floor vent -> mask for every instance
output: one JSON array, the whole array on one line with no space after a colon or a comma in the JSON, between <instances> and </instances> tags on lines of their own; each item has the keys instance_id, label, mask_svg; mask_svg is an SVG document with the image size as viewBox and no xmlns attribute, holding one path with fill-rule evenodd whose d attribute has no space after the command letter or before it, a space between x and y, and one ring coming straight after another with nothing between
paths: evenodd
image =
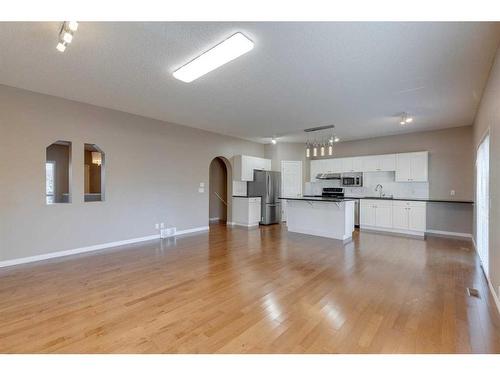
<instances>
[{"instance_id":1,"label":"floor vent","mask_svg":"<svg viewBox=\"0 0 500 375\"><path fill-rule=\"evenodd\" d=\"M467 288L467 292L469 296L479 298L479 291L477 289L473 288Z\"/></svg>"}]
</instances>

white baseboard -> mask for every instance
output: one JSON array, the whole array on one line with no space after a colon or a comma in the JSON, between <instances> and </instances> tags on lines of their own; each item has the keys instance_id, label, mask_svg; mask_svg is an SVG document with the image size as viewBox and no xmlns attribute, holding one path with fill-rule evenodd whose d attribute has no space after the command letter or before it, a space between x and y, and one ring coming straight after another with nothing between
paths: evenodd
<instances>
[{"instance_id":1,"label":"white baseboard","mask_svg":"<svg viewBox=\"0 0 500 375\"><path fill-rule=\"evenodd\" d=\"M208 231L209 230L209 226L204 226L202 227L198 227L184 230L176 231L175 237L176 236L198 232Z\"/></svg>"},{"instance_id":2,"label":"white baseboard","mask_svg":"<svg viewBox=\"0 0 500 375\"><path fill-rule=\"evenodd\" d=\"M498 313L500 314L500 300L492 284L491 283L490 278L485 274L488 285L494 301L496 305Z\"/></svg>"},{"instance_id":3,"label":"white baseboard","mask_svg":"<svg viewBox=\"0 0 500 375\"><path fill-rule=\"evenodd\" d=\"M89 252L110 248L141 242L153 240L161 238L159 234L158 234L148 236L100 244L61 251L42 254L34 256L12 259L10 260L0 261L0 268L45 260L79 254ZM176 236L208 230L208 225L203 227L200 227L177 231Z\"/></svg>"},{"instance_id":4,"label":"white baseboard","mask_svg":"<svg viewBox=\"0 0 500 375\"><path fill-rule=\"evenodd\" d=\"M432 234L449 237L459 237L463 238L472 239L472 234L468 233L455 232L436 230L426 230L426 233L432 235Z\"/></svg>"},{"instance_id":5,"label":"white baseboard","mask_svg":"<svg viewBox=\"0 0 500 375\"><path fill-rule=\"evenodd\" d=\"M496 293L495 289L492 284L490 279L484 270L484 269L481 265L481 268L486 279L489 287L489 289L494 301L497 308L498 313L500 314L500 303L499 294ZM481 260L478 253L477 254L477 249L475 240L473 236L471 236L474 250L476 253L478 257L480 263L482 264ZM500 287L498 292L500 293Z\"/></svg>"},{"instance_id":6,"label":"white baseboard","mask_svg":"<svg viewBox=\"0 0 500 375\"><path fill-rule=\"evenodd\" d=\"M360 230L364 231L368 231L381 234L388 233L398 235L409 236L413 238L424 239L425 237L425 232L416 231L400 229L377 227L363 225L362 227L360 224Z\"/></svg>"}]
</instances>

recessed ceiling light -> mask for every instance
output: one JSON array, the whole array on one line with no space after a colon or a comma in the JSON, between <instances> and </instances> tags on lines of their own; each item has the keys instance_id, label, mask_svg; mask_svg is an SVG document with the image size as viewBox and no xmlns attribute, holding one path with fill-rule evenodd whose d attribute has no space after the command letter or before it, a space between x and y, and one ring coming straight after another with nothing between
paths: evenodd
<instances>
[{"instance_id":1,"label":"recessed ceiling light","mask_svg":"<svg viewBox=\"0 0 500 375\"><path fill-rule=\"evenodd\" d=\"M178 69L172 74L175 78L187 83L194 81L196 79L244 54L253 49L254 43L241 33L238 32L227 39Z\"/></svg>"},{"instance_id":2,"label":"recessed ceiling light","mask_svg":"<svg viewBox=\"0 0 500 375\"><path fill-rule=\"evenodd\" d=\"M277 140L274 136L271 141L271 142L273 145L277 144Z\"/></svg>"}]
</instances>

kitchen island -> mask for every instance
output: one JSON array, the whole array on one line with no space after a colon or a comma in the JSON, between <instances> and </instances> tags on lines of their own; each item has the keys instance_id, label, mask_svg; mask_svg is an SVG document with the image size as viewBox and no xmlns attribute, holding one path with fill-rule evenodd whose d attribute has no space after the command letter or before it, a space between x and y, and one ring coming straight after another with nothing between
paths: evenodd
<instances>
[{"instance_id":1,"label":"kitchen island","mask_svg":"<svg viewBox=\"0 0 500 375\"><path fill-rule=\"evenodd\" d=\"M285 197L280 197L281 200L286 200L287 208L287 230L291 232L313 235L347 241L351 240L354 229L354 200L341 198L317 197L300 196L291 198Z\"/></svg>"}]
</instances>

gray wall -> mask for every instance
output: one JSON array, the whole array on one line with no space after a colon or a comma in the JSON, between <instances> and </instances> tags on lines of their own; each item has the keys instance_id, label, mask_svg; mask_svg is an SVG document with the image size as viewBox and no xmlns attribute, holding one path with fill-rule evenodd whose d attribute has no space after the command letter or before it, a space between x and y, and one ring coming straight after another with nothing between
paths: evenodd
<instances>
[{"instance_id":1,"label":"gray wall","mask_svg":"<svg viewBox=\"0 0 500 375\"><path fill-rule=\"evenodd\" d=\"M208 225L209 212L208 187L203 194L198 192L199 182L209 183L209 163L216 156L230 158L238 153L264 157L264 145L107 109L0 85L0 261L157 234L154 223L164 222L181 230ZM45 147L58 140L72 141L72 204L45 205ZM84 203L84 143L97 143L106 154L106 201Z\"/></svg>"},{"instance_id":2,"label":"gray wall","mask_svg":"<svg viewBox=\"0 0 500 375\"><path fill-rule=\"evenodd\" d=\"M334 157L340 157L381 154L429 150L429 194L431 198L445 198L473 200L473 131L472 126L466 126L434 131L430 131L360 140L341 142L335 145ZM430 203L428 207L427 224L428 229L442 231L462 233L472 233L473 211L473 205ZM455 190L456 194L454 197L450 196L450 190Z\"/></svg>"},{"instance_id":3,"label":"gray wall","mask_svg":"<svg viewBox=\"0 0 500 375\"><path fill-rule=\"evenodd\" d=\"M485 134L489 131L490 137L490 219L489 223L490 227L489 262L489 273L491 281L496 293L500 298L500 234L498 228L500 228L500 48L497 52L494 64L490 72L490 74L474 123L474 154Z\"/></svg>"}]
</instances>

